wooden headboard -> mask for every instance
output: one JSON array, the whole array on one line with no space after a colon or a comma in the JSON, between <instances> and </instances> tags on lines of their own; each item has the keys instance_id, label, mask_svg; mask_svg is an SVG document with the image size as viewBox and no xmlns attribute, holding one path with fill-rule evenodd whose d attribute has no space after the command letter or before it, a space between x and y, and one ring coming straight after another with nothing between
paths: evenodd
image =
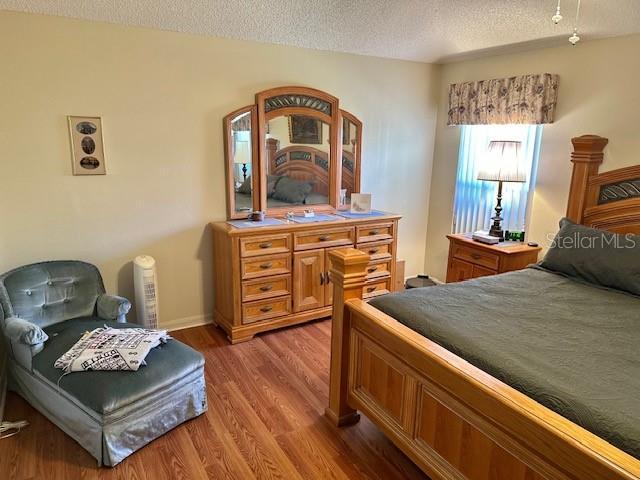
<instances>
[{"instance_id":1,"label":"wooden headboard","mask_svg":"<svg viewBox=\"0 0 640 480\"><path fill-rule=\"evenodd\" d=\"M314 180L313 192L329 196L328 153L312 147L292 145L278 150L279 142L275 139L267 139L266 146L270 174L279 175L286 175L292 178L303 181ZM354 169L355 165L353 153L343 152L342 171L342 188L346 188L348 196L354 191Z\"/></svg>"},{"instance_id":2,"label":"wooden headboard","mask_svg":"<svg viewBox=\"0 0 640 480\"><path fill-rule=\"evenodd\" d=\"M609 140L595 135L586 135L572 139L574 150L571 156L573 169L566 216L577 223L618 233L629 233L640 234L640 165L599 173L599 167L603 160L603 151Z\"/></svg>"}]
</instances>

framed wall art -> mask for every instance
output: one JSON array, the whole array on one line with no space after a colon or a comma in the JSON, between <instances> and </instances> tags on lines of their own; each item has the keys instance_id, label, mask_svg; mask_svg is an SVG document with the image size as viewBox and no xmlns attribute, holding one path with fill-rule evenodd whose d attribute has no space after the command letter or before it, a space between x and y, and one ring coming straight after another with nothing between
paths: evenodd
<instances>
[{"instance_id":1,"label":"framed wall art","mask_svg":"<svg viewBox=\"0 0 640 480\"><path fill-rule=\"evenodd\" d=\"M295 144L322 144L322 121L315 118L302 115L289 115L289 131L290 143Z\"/></svg>"},{"instance_id":2,"label":"framed wall art","mask_svg":"<svg viewBox=\"0 0 640 480\"><path fill-rule=\"evenodd\" d=\"M351 197L351 201L350 212L354 214L371 214L371 199L372 197L370 193L352 193Z\"/></svg>"},{"instance_id":3,"label":"framed wall art","mask_svg":"<svg viewBox=\"0 0 640 480\"><path fill-rule=\"evenodd\" d=\"M92 117L68 116L68 121L70 136L72 155L72 169L73 175L105 175L106 171L103 142L103 135L101 117Z\"/></svg>"}]
</instances>

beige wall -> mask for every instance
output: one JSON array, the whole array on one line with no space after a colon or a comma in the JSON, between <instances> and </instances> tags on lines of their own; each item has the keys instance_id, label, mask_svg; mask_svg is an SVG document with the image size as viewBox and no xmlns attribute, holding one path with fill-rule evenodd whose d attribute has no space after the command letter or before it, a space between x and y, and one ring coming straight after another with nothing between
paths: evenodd
<instances>
[{"instance_id":1,"label":"beige wall","mask_svg":"<svg viewBox=\"0 0 640 480\"><path fill-rule=\"evenodd\" d=\"M399 254L407 260L407 274L419 273L423 266L426 229L428 178L432 158L438 90L438 67L423 64L188 35L52 17L0 12L0 102L1 188L0 271L44 259L76 258L95 263L102 270L108 290L133 298L131 258L145 252L158 260L162 324L201 319L212 311L211 240L206 223L225 219L224 172L221 119L227 112L252 102L255 91L293 83L319 88L340 97L341 105L364 121L363 190L374 194L374 207L402 213ZM72 177L66 119L68 115L102 115L108 176Z\"/></svg>"},{"instance_id":2,"label":"beige wall","mask_svg":"<svg viewBox=\"0 0 640 480\"><path fill-rule=\"evenodd\" d=\"M426 248L425 271L441 279L445 278L448 244L444 235L450 232L459 137L459 127L446 127L447 90L450 83L533 73L556 73L560 75L559 99L555 123L544 127L536 188L534 195L528 236L531 240L547 246L547 235L557 231L557 222L565 213L571 171L570 154L572 137L584 134L597 134L610 138L602 170L607 170L639 163L640 139L638 115L640 111L640 35L580 43L577 47L566 46L445 65L442 69L439 111L431 186Z\"/></svg>"}]
</instances>

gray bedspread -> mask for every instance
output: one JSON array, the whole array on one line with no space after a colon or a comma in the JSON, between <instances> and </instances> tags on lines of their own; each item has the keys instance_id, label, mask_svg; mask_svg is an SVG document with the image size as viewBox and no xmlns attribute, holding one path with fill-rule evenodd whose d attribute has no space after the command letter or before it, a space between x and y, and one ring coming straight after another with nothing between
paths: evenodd
<instances>
[{"instance_id":1,"label":"gray bedspread","mask_svg":"<svg viewBox=\"0 0 640 480\"><path fill-rule=\"evenodd\" d=\"M411 290L379 297L371 301L372 305L467 361L637 458L640 454L640 297L601 288L538 269L530 268L525 270L453 284Z\"/></svg>"}]
</instances>

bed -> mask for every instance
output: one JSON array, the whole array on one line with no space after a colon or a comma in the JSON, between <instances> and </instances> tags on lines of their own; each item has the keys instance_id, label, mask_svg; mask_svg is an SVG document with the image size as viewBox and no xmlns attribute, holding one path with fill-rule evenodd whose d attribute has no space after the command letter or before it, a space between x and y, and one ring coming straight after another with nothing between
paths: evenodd
<instances>
[{"instance_id":1,"label":"bed","mask_svg":"<svg viewBox=\"0 0 640 480\"><path fill-rule=\"evenodd\" d=\"M268 160L268 175L285 176L303 182L311 182L311 192L306 196L305 204L312 205L329 204L328 196L329 192L329 161L327 152L313 147L301 145L292 145L279 149L279 142L272 137L266 140L266 149ZM355 158L353 153L343 150L342 157L341 187L347 190L348 198L356 187L354 180ZM271 207L285 206L290 204L270 198L269 203Z\"/></svg>"},{"instance_id":2,"label":"bed","mask_svg":"<svg viewBox=\"0 0 640 480\"><path fill-rule=\"evenodd\" d=\"M328 153L310 146L294 145L278 149L279 142L271 137L266 143L268 159L268 174L280 177L288 177L297 181L311 183L311 191L305 196L304 205L326 205L330 203L328 196L329 192ZM354 154L343 149L342 158L341 188L346 189L346 198L350 198L351 193L360 187L355 184L355 172L356 164ZM250 212L253 208L253 201L251 193L243 193L236 190L235 195L236 210ZM269 196L268 200L269 208L288 207L296 204Z\"/></svg>"},{"instance_id":3,"label":"bed","mask_svg":"<svg viewBox=\"0 0 640 480\"><path fill-rule=\"evenodd\" d=\"M361 300L368 255L354 249L332 251L334 294L329 419L339 426L357 422L361 410L431 478L458 479L640 479L638 401L637 337L640 297L575 280L538 268L450 285L376 298L370 305ZM607 139L595 136L574 137L573 168L567 215L574 222L619 233L640 233L640 165L598 174ZM513 314L513 323L497 313L508 307ZM495 306L497 298L508 304Z\"/></svg>"}]
</instances>

